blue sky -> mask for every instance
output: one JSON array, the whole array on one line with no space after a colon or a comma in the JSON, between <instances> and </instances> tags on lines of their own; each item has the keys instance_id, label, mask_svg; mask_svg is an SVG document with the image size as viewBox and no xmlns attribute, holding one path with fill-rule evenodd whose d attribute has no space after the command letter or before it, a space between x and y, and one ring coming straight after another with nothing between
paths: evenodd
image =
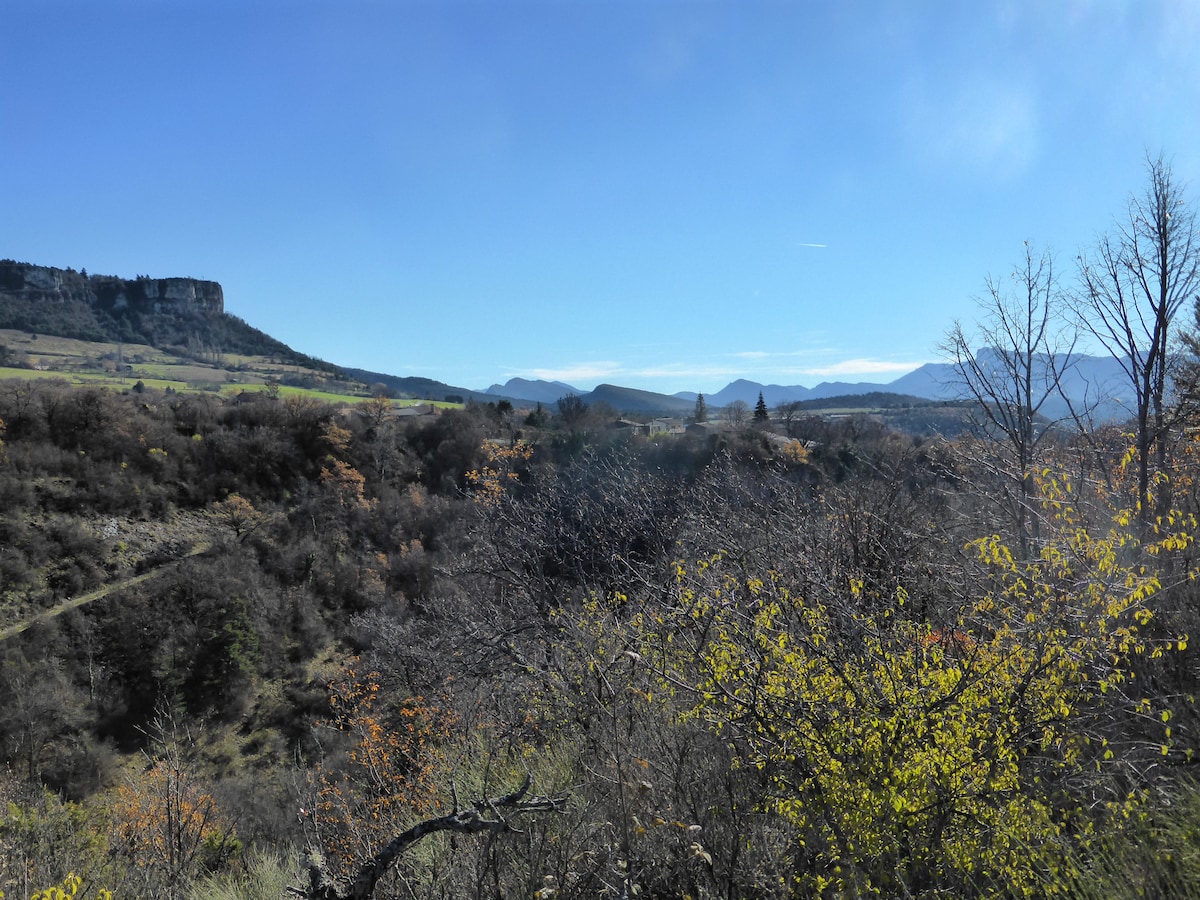
<instances>
[{"instance_id":1,"label":"blue sky","mask_svg":"<svg viewBox=\"0 0 1200 900\"><path fill-rule=\"evenodd\" d=\"M0 0L0 257L116 275L193 276L222 282L227 310L304 352L342 364L479 388L517 376L563 380L586 390L604 381L659 391L716 391L735 378L810 386L825 380L889 381L929 360L956 318L971 322L987 276L1004 277L1028 240L1051 247L1068 282L1074 260L1144 184L1146 152L1165 152L1180 180L1200 185L1200 5L1193 2L985 2L716 2L672 0L228 2L224 0Z\"/></svg>"}]
</instances>

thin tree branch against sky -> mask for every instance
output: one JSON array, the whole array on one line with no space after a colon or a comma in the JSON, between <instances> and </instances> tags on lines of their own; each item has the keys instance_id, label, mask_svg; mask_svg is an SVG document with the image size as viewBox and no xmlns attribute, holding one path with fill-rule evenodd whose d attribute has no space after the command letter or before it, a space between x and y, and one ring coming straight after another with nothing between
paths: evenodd
<instances>
[{"instance_id":1,"label":"thin tree branch against sky","mask_svg":"<svg viewBox=\"0 0 1200 900\"><path fill-rule=\"evenodd\" d=\"M1200 84L1194 72L1200 5L1176 2L757 2L358 2L190 0L0 0L0 257L112 275L195 276L222 282L228 310L304 352L338 363L478 388L516 376L558 379L587 390L602 380L656 391L716 391L735 378L808 386L825 379L887 381L938 357L937 342L1024 239L1071 254L1091 243L1142 180L1145 154L1165 153L1181 183L1200 181Z\"/></svg>"}]
</instances>

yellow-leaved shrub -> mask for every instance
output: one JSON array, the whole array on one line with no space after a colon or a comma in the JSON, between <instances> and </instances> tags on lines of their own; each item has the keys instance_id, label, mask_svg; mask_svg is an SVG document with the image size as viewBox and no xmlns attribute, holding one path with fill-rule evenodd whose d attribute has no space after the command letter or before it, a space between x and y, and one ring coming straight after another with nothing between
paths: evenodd
<instances>
[{"instance_id":1,"label":"yellow-leaved shrub","mask_svg":"<svg viewBox=\"0 0 1200 900\"><path fill-rule=\"evenodd\" d=\"M757 576L721 554L693 568L678 567L677 605L644 634L642 651L659 672L664 689L688 700L693 721L725 737L738 750L739 765L756 767L769 786L759 810L790 823L795 837L786 879L804 896L832 891L900 897L948 889L985 893L997 886L1019 896L1045 889L1046 874L1068 864L1068 848L1086 844L1102 819L1138 816L1142 765L1171 752L1169 715L1135 691L1136 660L1185 645L1186 637L1147 637L1159 580L1145 560L1190 543L1187 518L1154 536L1155 544L1136 544L1120 512L1099 536L1086 528L1056 484L1047 479L1041 490L1054 527L1032 557L1019 562L996 535L976 540L967 547L976 568L973 591L954 616L935 627L915 616L903 587L888 604L861 604L852 578L841 596L800 597L774 572Z\"/></svg>"}]
</instances>

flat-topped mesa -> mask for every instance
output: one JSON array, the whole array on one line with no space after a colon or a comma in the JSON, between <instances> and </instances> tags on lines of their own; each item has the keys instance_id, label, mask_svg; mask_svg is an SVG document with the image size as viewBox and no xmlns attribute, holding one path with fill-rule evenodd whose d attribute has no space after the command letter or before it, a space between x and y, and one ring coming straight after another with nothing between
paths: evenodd
<instances>
[{"instance_id":1,"label":"flat-topped mesa","mask_svg":"<svg viewBox=\"0 0 1200 900\"><path fill-rule=\"evenodd\" d=\"M92 307L118 316L124 311L158 314L187 313L220 314L224 312L223 292L220 283L188 278L160 278L139 277L133 280L103 275L90 275L70 269L61 269L0 259L0 297L37 303L56 302L82 302Z\"/></svg>"}]
</instances>

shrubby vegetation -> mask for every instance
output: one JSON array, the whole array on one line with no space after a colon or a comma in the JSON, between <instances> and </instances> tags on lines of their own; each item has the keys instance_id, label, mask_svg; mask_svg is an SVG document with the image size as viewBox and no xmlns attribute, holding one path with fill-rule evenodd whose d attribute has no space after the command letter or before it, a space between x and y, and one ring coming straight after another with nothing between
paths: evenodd
<instances>
[{"instance_id":1,"label":"shrubby vegetation","mask_svg":"<svg viewBox=\"0 0 1200 900\"><path fill-rule=\"evenodd\" d=\"M1196 744L1198 444L1186 396L1171 399L1176 426L1146 433L1062 424L1025 444L986 426L954 439L902 436L869 417L815 418L795 409L702 435L637 436L608 427L603 411L567 403L562 414L479 405L426 417L399 418L383 398L350 409L266 394L250 403L146 390L119 394L51 382L0 382L0 692L0 889L8 896L278 897L289 884L305 897L486 897L1174 897L1200 894L1200 873L1188 848L1200 823L1200 793L1190 780ZM371 870L390 841L396 857Z\"/></svg>"},{"instance_id":2,"label":"shrubby vegetation","mask_svg":"<svg viewBox=\"0 0 1200 900\"><path fill-rule=\"evenodd\" d=\"M1190 456L1175 474L1179 509L1152 534L1138 538L1121 433L1051 440L1037 480L1038 549L1021 557L1014 524L994 517L979 443L908 439L860 419L795 421L805 454L766 441L753 425L717 436L626 437L583 418L538 429L486 407L403 421L381 401L352 411L292 398L238 404L203 395L115 394L45 382L0 384L4 438L3 613L10 623L107 584L112 592L3 642L1 739L8 759L4 887L10 896L79 873L120 896L183 895L295 864L304 845L320 846L330 869L348 875L392 835L464 798L506 792L529 772L541 792L569 797L562 809L530 816L520 834L428 839L400 859L388 890L410 896L593 896L624 891L671 896L1033 892L1081 875L1102 835L1142 840L1160 802L1186 795L1193 726Z\"/></svg>"}]
</instances>

